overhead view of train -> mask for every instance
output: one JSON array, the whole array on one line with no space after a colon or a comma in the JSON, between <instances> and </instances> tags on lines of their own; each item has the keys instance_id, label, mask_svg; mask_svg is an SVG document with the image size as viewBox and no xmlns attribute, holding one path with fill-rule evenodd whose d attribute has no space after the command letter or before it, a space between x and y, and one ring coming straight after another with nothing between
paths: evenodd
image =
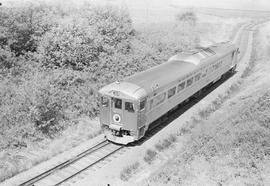
<instances>
[{"instance_id":1,"label":"overhead view of train","mask_svg":"<svg viewBox=\"0 0 270 186\"><path fill-rule=\"evenodd\" d=\"M142 72L135 74L120 81L115 82L108 85L99 90L100 102L100 122L104 131L106 138L110 141L121 144L127 144L138 140L144 136L150 125L154 121L192 96L202 90L206 86L219 80L225 74L230 71L234 71L237 65L239 49L236 45L230 42L221 43L198 49L187 52L183 52L172 57L166 62L157 66Z\"/></svg>"}]
</instances>

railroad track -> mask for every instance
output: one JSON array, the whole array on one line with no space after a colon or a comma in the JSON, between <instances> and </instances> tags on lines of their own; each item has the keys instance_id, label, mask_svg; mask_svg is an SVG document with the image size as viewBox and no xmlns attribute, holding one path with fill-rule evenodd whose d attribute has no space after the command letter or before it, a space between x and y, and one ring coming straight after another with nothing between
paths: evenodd
<instances>
[{"instance_id":1,"label":"railroad track","mask_svg":"<svg viewBox=\"0 0 270 186\"><path fill-rule=\"evenodd\" d=\"M101 162L103 161L113 154L117 152L125 146L123 146L117 145L109 142L106 140L100 142L94 146L82 152L76 156L68 160L67 160L60 164L22 183L18 186L41 186L60 185L64 183Z\"/></svg>"}]
</instances>

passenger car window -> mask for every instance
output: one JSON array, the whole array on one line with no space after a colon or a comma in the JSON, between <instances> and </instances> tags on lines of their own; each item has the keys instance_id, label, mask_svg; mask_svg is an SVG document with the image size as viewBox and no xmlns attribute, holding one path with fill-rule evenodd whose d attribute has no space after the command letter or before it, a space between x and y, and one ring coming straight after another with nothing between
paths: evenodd
<instances>
[{"instance_id":1,"label":"passenger car window","mask_svg":"<svg viewBox=\"0 0 270 186\"><path fill-rule=\"evenodd\" d=\"M177 92L178 92L182 91L185 87L185 82L183 82L178 85L178 89Z\"/></svg>"},{"instance_id":2,"label":"passenger car window","mask_svg":"<svg viewBox=\"0 0 270 186\"><path fill-rule=\"evenodd\" d=\"M168 92L168 98L172 97L174 94L175 96L176 88L177 87L175 87L171 88Z\"/></svg>"},{"instance_id":3,"label":"passenger car window","mask_svg":"<svg viewBox=\"0 0 270 186\"><path fill-rule=\"evenodd\" d=\"M146 100L144 100L140 102L140 110L143 110L145 107Z\"/></svg>"},{"instance_id":4,"label":"passenger car window","mask_svg":"<svg viewBox=\"0 0 270 186\"><path fill-rule=\"evenodd\" d=\"M118 109L122 109L122 100L117 98L114 98L114 107Z\"/></svg>"},{"instance_id":5,"label":"passenger car window","mask_svg":"<svg viewBox=\"0 0 270 186\"><path fill-rule=\"evenodd\" d=\"M201 77L203 78L204 77L207 75L207 70L206 68L203 72Z\"/></svg>"},{"instance_id":6,"label":"passenger car window","mask_svg":"<svg viewBox=\"0 0 270 186\"><path fill-rule=\"evenodd\" d=\"M155 102L155 106L160 104L164 101L166 97L166 93L165 92L161 94L160 94L154 98Z\"/></svg>"},{"instance_id":7,"label":"passenger car window","mask_svg":"<svg viewBox=\"0 0 270 186\"><path fill-rule=\"evenodd\" d=\"M101 100L101 102L102 106L107 107L109 102L108 98L107 97L103 97L102 95Z\"/></svg>"},{"instance_id":8,"label":"passenger car window","mask_svg":"<svg viewBox=\"0 0 270 186\"><path fill-rule=\"evenodd\" d=\"M193 77L187 80L187 87L191 85L193 82Z\"/></svg>"},{"instance_id":9,"label":"passenger car window","mask_svg":"<svg viewBox=\"0 0 270 186\"><path fill-rule=\"evenodd\" d=\"M200 78L201 73L197 74L195 77L195 81L198 81Z\"/></svg>"},{"instance_id":10,"label":"passenger car window","mask_svg":"<svg viewBox=\"0 0 270 186\"><path fill-rule=\"evenodd\" d=\"M134 112L135 110L134 111L134 107L133 103L129 102L125 102L125 110L127 110L129 112Z\"/></svg>"}]
</instances>

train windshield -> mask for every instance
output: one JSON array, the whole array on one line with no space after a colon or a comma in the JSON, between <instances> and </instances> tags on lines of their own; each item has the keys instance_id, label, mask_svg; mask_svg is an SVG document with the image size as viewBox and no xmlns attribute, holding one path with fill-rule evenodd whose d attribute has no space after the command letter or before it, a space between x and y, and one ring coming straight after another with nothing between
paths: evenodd
<instances>
[{"instance_id":1,"label":"train windshield","mask_svg":"<svg viewBox=\"0 0 270 186\"><path fill-rule=\"evenodd\" d=\"M134 106L134 104L130 102L125 102L125 110L127 110L129 112L134 112L135 111Z\"/></svg>"},{"instance_id":2,"label":"train windshield","mask_svg":"<svg viewBox=\"0 0 270 186\"><path fill-rule=\"evenodd\" d=\"M114 107L118 109L122 109L122 100L117 98L113 98L114 106Z\"/></svg>"},{"instance_id":3,"label":"train windshield","mask_svg":"<svg viewBox=\"0 0 270 186\"><path fill-rule=\"evenodd\" d=\"M140 102L140 110L144 110L146 102L146 100L144 100Z\"/></svg>"}]
</instances>

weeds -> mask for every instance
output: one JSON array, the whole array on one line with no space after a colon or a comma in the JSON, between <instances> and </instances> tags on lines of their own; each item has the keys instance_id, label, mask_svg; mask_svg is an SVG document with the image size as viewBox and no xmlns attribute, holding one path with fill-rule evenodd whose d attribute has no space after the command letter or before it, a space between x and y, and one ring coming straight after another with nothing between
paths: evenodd
<instances>
[{"instance_id":1,"label":"weeds","mask_svg":"<svg viewBox=\"0 0 270 186\"><path fill-rule=\"evenodd\" d=\"M168 138L163 140L163 141L158 143L158 144L155 145L155 147L159 152L162 151L163 151L168 148L177 140L176 136L171 134Z\"/></svg>"},{"instance_id":2,"label":"weeds","mask_svg":"<svg viewBox=\"0 0 270 186\"><path fill-rule=\"evenodd\" d=\"M157 152L153 150L148 149L146 152L145 156L144 157L144 161L148 163L149 164L151 164L156 157L157 156Z\"/></svg>"},{"instance_id":3,"label":"weeds","mask_svg":"<svg viewBox=\"0 0 270 186\"><path fill-rule=\"evenodd\" d=\"M178 131L177 136L181 136L191 132L191 130L190 129L186 127L183 127Z\"/></svg>"},{"instance_id":4,"label":"weeds","mask_svg":"<svg viewBox=\"0 0 270 186\"><path fill-rule=\"evenodd\" d=\"M136 162L126 167L121 171L120 175L120 179L124 181L128 181L133 174L137 171L140 165L139 162Z\"/></svg>"}]
</instances>

